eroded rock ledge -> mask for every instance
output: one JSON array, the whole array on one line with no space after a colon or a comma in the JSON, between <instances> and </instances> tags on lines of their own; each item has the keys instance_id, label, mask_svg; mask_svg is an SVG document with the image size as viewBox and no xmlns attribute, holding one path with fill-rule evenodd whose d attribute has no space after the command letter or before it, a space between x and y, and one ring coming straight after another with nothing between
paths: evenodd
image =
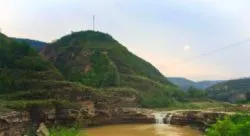
<instances>
[{"instance_id":1,"label":"eroded rock ledge","mask_svg":"<svg viewBox=\"0 0 250 136\"><path fill-rule=\"evenodd\" d=\"M166 116L164 120L166 123L169 118L169 116L172 116L170 122L171 124L180 125L194 125L199 129L204 130L208 127L213 124L217 121L217 119L224 117L226 115L230 115L235 113L227 112L219 112L213 111L195 110L177 110L179 111L175 111L167 112Z\"/></svg>"}]
</instances>

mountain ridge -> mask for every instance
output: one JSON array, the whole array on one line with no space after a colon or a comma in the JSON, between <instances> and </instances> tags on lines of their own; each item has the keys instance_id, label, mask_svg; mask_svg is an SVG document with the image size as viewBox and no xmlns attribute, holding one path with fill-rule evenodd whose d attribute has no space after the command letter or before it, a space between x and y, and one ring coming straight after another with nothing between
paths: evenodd
<instances>
[{"instance_id":1,"label":"mountain ridge","mask_svg":"<svg viewBox=\"0 0 250 136\"><path fill-rule=\"evenodd\" d=\"M183 90L185 91L189 89L190 87L194 87L198 89L204 90L220 82L223 82L223 80L205 80L196 82L182 77L168 77L166 78L174 84L178 86Z\"/></svg>"},{"instance_id":2,"label":"mountain ridge","mask_svg":"<svg viewBox=\"0 0 250 136\"><path fill-rule=\"evenodd\" d=\"M250 99L250 78L243 78L239 79L236 79L230 80L223 82L217 84L207 89L209 97L213 98L214 99L225 101L229 101L234 103L240 101L249 101Z\"/></svg>"},{"instance_id":3,"label":"mountain ridge","mask_svg":"<svg viewBox=\"0 0 250 136\"><path fill-rule=\"evenodd\" d=\"M13 37L12 39L16 40L18 42L24 42L28 44L33 48L38 51L40 51L43 47L47 45L48 43L41 41L32 39L24 38L19 38Z\"/></svg>"}]
</instances>

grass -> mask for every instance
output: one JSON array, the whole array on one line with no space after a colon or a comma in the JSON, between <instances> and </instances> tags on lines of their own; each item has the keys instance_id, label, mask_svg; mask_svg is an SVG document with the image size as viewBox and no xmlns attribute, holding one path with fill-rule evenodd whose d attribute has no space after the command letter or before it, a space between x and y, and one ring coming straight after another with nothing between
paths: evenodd
<instances>
[{"instance_id":1,"label":"grass","mask_svg":"<svg viewBox=\"0 0 250 136\"><path fill-rule=\"evenodd\" d=\"M74 128L59 127L54 128L50 129L50 136L80 136L80 130L76 128L72 127Z\"/></svg>"},{"instance_id":2,"label":"grass","mask_svg":"<svg viewBox=\"0 0 250 136\"><path fill-rule=\"evenodd\" d=\"M6 101L0 101L0 106L3 111L8 109L19 110L26 110L35 105L39 106L40 107L52 108L55 107L56 104L59 104L65 107L77 108L75 107L79 106L75 103L72 103L68 101L64 100L60 100L50 99L48 100L22 100Z\"/></svg>"}]
</instances>

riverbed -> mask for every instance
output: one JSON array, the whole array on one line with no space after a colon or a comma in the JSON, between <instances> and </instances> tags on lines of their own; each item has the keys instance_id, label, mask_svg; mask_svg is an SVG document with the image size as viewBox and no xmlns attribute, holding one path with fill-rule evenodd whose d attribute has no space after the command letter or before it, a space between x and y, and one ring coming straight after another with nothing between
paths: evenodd
<instances>
[{"instance_id":1,"label":"riverbed","mask_svg":"<svg viewBox=\"0 0 250 136\"><path fill-rule=\"evenodd\" d=\"M112 125L104 126L89 128L83 131L83 135L81 136L201 136L202 134L200 131L193 129L188 126L179 126L167 124L124 124L120 125Z\"/></svg>"}]
</instances>

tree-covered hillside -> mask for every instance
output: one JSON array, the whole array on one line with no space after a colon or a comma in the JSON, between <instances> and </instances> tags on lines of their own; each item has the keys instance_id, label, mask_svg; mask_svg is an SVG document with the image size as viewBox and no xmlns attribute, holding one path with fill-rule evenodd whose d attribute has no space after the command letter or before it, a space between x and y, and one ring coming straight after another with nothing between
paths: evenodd
<instances>
[{"instance_id":1,"label":"tree-covered hillside","mask_svg":"<svg viewBox=\"0 0 250 136\"><path fill-rule=\"evenodd\" d=\"M22 42L18 42L0 33L0 99L1 101L0 110L1 113L3 109L26 109L34 105L39 105L47 107L60 103L62 106L75 103L76 95L80 96L84 95L87 97L95 94L101 96L95 89L91 88L78 84L65 81L61 73L54 67L52 63L47 60L41 58L37 52L27 44Z\"/></svg>"},{"instance_id":2,"label":"tree-covered hillside","mask_svg":"<svg viewBox=\"0 0 250 136\"><path fill-rule=\"evenodd\" d=\"M15 89L15 85L19 82L24 82L30 80L63 80L63 77L57 69L48 61L41 58L36 51L24 43L19 43L9 38L2 34L0 36L0 83L1 91L8 90L11 88Z\"/></svg>"},{"instance_id":3,"label":"tree-covered hillside","mask_svg":"<svg viewBox=\"0 0 250 136\"><path fill-rule=\"evenodd\" d=\"M215 85L208 89L208 95L212 98L219 100L235 102L240 101L246 101L250 100L250 78L242 78L244 79L239 79L231 80L224 82L219 83Z\"/></svg>"},{"instance_id":4,"label":"tree-covered hillside","mask_svg":"<svg viewBox=\"0 0 250 136\"><path fill-rule=\"evenodd\" d=\"M63 37L51 44L47 46L41 51L41 55L51 61L59 70L68 81L79 82L85 85L98 88L119 87L129 87L134 89L141 93L142 102L144 106L163 105L167 106L169 104L179 99L182 94L176 86L171 83L154 67L151 64L131 53L123 46L109 35L100 32L90 31L81 31L72 33Z\"/></svg>"},{"instance_id":5,"label":"tree-covered hillside","mask_svg":"<svg viewBox=\"0 0 250 136\"><path fill-rule=\"evenodd\" d=\"M81 83L97 87L110 86L119 86L122 79L123 74L128 75L138 76L142 76L158 82L166 84L170 84L159 71L155 68L149 63L129 52L125 47L120 44L109 35L100 32L88 31L84 31L82 32L76 32L69 35L63 37L58 40L45 48L41 53L54 63L68 80L81 82Z\"/></svg>"}]
</instances>

